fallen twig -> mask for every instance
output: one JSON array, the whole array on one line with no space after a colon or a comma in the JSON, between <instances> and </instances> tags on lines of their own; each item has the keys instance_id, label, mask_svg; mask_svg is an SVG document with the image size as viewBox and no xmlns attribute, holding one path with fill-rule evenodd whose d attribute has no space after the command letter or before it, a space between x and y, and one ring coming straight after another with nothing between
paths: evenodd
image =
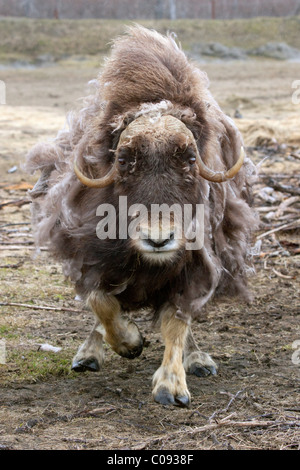
<instances>
[{"instance_id":1,"label":"fallen twig","mask_svg":"<svg viewBox=\"0 0 300 470\"><path fill-rule=\"evenodd\" d=\"M273 272L279 277L285 279L293 279L294 277L289 275L285 275L281 273L274 268L273 267Z\"/></svg>"},{"instance_id":2,"label":"fallen twig","mask_svg":"<svg viewBox=\"0 0 300 470\"><path fill-rule=\"evenodd\" d=\"M300 188L291 186L284 185L274 180L275 179L270 178L267 182L268 185L277 191L288 193L297 196L295 195L300 195Z\"/></svg>"},{"instance_id":3,"label":"fallen twig","mask_svg":"<svg viewBox=\"0 0 300 470\"><path fill-rule=\"evenodd\" d=\"M256 420L248 421L235 421L227 419L218 422L209 424L202 426L193 428L192 430L179 430L166 436L167 435L160 436L145 442L140 445L135 447L135 449L144 449L154 444L157 444L163 441L168 441L177 437L182 434L186 436L194 435L200 433L210 431L224 427L244 428L267 427L271 428L272 427L290 426L291 427L299 427L300 425L299 421L288 422L280 421L260 421Z\"/></svg>"},{"instance_id":4,"label":"fallen twig","mask_svg":"<svg viewBox=\"0 0 300 470\"><path fill-rule=\"evenodd\" d=\"M278 217L282 214L283 214L286 209L291 205L295 203L300 201L300 197L298 196L292 196L282 202L281 203L277 208L275 216ZM296 208L295 210L294 208L295 212L299 213L299 212Z\"/></svg>"},{"instance_id":5,"label":"fallen twig","mask_svg":"<svg viewBox=\"0 0 300 470\"><path fill-rule=\"evenodd\" d=\"M19 250L23 249L30 250L37 250L36 246L28 245L23 245L25 244L19 245L14 244L12 245L6 245L0 244L0 250ZM48 247L40 247L39 246L38 251L47 251L49 250Z\"/></svg>"},{"instance_id":6,"label":"fallen twig","mask_svg":"<svg viewBox=\"0 0 300 470\"><path fill-rule=\"evenodd\" d=\"M218 410L215 411L209 418L209 422L210 422L217 417L216 416L224 412L227 412L229 408L231 405L239 395L245 391L245 389L241 390L240 390L234 395L233 396L230 392L229 394L226 392L219 392L222 394L226 394L230 396L230 399L227 405L224 409Z\"/></svg>"},{"instance_id":7,"label":"fallen twig","mask_svg":"<svg viewBox=\"0 0 300 470\"><path fill-rule=\"evenodd\" d=\"M297 220L290 223L281 225L275 228L257 236L256 239L258 240L264 237L277 231L283 230L286 229L297 228L297 225L298 227L300 223L300 219L297 219Z\"/></svg>"},{"instance_id":8,"label":"fallen twig","mask_svg":"<svg viewBox=\"0 0 300 470\"><path fill-rule=\"evenodd\" d=\"M1 245L6 247L7 246L16 246L14 245L21 246L25 246L32 245L35 243L31 240L26 240L28 241L16 242L17 241L11 242L1 242ZM28 236L28 234L26 234L22 236Z\"/></svg>"},{"instance_id":9,"label":"fallen twig","mask_svg":"<svg viewBox=\"0 0 300 470\"><path fill-rule=\"evenodd\" d=\"M26 225L31 225L31 222L24 222L20 223L7 223L0 225L0 229L1 228L9 226L13 226Z\"/></svg>"},{"instance_id":10,"label":"fallen twig","mask_svg":"<svg viewBox=\"0 0 300 470\"><path fill-rule=\"evenodd\" d=\"M0 268L3 269L17 269L23 265L24 261L21 261L16 264L0 265Z\"/></svg>"},{"instance_id":11,"label":"fallen twig","mask_svg":"<svg viewBox=\"0 0 300 470\"><path fill-rule=\"evenodd\" d=\"M78 412L74 414L74 417L97 417L97 416L105 414L105 415L110 414L113 412L117 411L117 408L113 407L115 406L106 405L101 407L88 410L83 410Z\"/></svg>"},{"instance_id":12,"label":"fallen twig","mask_svg":"<svg viewBox=\"0 0 300 470\"><path fill-rule=\"evenodd\" d=\"M82 310L64 307L59 307L45 306L30 304L25 304L13 302L0 302L0 306L13 306L38 310L47 310L54 311L67 312L82 313Z\"/></svg>"},{"instance_id":13,"label":"fallen twig","mask_svg":"<svg viewBox=\"0 0 300 470\"><path fill-rule=\"evenodd\" d=\"M32 203L31 202L31 200L27 199L18 199L20 200L16 200L5 202L0 204L0 209L1 209L6 206L10 205L14 205L18 207L21 207L23 205Z\"/></svg>"},{"instance_id":14,"label":"fallen twig","mask_svg":"<svg viewBox=\"0 0 300 470\"><path fill-rule=\"evenodd\" d=\"M260 173L259 176L260 179L266 179L264 178L270 179L268 178L277 179L287 179L291 178L291 174L290 173L272 174L264 173ZM295 178L300 178L300 174L293 174L292 177Z\"/></svg>"},{"instance_id":15,"label":"fallen twig","mask_svg":"<svg viewBox=\"0 0 300 470\"><path fill-rule=\"evenodd\" d=\"M33 184L25 182L20 182L20 183L4 185L5 186L1 186L1 189L8 190L28 190L33 189Z\"/></svg>"}]
</instances>

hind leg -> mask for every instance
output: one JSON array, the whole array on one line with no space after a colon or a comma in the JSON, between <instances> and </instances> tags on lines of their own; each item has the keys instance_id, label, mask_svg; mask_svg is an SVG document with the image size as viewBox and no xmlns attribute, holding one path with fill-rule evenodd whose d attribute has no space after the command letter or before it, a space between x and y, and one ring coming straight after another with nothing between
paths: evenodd
<instances>
[{"instance_id":1,"label":"hind leg","mask_svg":"<svg viewBox=\"0 0 300 470\"><path fill-rule=\"evenodd\" d=\"M143 348L143 339L135 323L128 321L121 316L121 311L119 303L114 296L107 295L98 290L89 295L88 302L96 317L96 323L90 335L79 349L72 362L72 369L77 372L92 371L99 371L104 360L104 356L103 341L107 342L115 352L124 357L132 359L140 355Z\"/></svg>"},{"instance_id":2,"label":"hind leg","mask_svg":"<svg viewBox=\"0 0 300 470\"><path fill-rule=\"evenodd\" d=\"M193 337L190 326L189 327L184 349L184 355L183 364L186 372L195 375L199 377L205 377L209 375L217 375L218 366L217 365L210 356L210 355L204 352L200 351Z\"/></svg>"}]
</instances>

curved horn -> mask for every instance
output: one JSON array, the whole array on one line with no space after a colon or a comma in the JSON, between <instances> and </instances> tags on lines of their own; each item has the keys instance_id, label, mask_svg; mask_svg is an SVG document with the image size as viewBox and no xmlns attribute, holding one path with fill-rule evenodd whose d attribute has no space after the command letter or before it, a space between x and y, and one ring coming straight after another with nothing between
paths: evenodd
<instances>
[{"instance_id":1,"label":"curved horn","mask_svg":"<svg viewBox=\"0 0 300 470\"><path fill-rule=\"evenodd\" d=\"M240 155L238 161L229 170L225 171L215 171L208 168L202 161L198 151L196 143L195 142L197 163L199 168L199 172L202 177L209 181L214 182L218 182L218 183L227 181L228 179L232 179L240 170L243 164L245 156L244 148L241 147Z\"/></svg>"},{"instance_id":2,"label":"curved horn","mask_svg":"<svg viewBox=\"0 0 300 470\"><path fill-rule=\"evenodd\" d=\"M96 179L89 178L82 173L78 166L78 160L82 158L83 151L85 148L85 142L82 142L77 149L75 157L74 166L74 171L77 177L81 183L88 187L93 188L101 188L105 187L109 185L114 181L116 174L116 161L113 165L109 172L103 177Z\"/></svg>"},{"instance_id":3,"label":"curved horn","mask_svg":"<svg viewBox=\"0 0 300 470\"><path fill-rule=\"evenodd\" d=\"M109 185L114 181L116 173L116 169L114 164L113 166L110 170L104 177L96 179L92 179L85 176L79 169L77 165L77 158L74 163L74 170L76 175L80 182L86 186L93 188L101 188L105 187Z\"/></svg>"}]
</instances>

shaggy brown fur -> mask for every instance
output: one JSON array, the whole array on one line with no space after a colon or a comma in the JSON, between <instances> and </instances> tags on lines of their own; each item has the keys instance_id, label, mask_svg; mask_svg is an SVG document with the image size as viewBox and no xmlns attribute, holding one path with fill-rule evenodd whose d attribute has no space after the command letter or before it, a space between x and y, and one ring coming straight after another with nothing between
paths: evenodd
<instances>
[{"instance_id":1,"label":"shaggy brown fur","mask_svg":"<svg viewBox=\"0 0 300 470\"><path fill-rule=\"evenodd\" d=\"M96 177L107 173L121 132L140 112L143 104L165 101L161 114L170 114L180 118L194 134L202 158L209 167L215 169L229 168L235 163L242 143L241 136L232 121L224 115L209 93L206 75L189 62L171 37L163 37L154 32L138 27L130 29L127 36L116 41L111 56L97 82L95 95L89 98L86 106L78 115L69 117L69 130L61 131L53 144L39 144L28 154L27 167L28 171L42 170L42 176L32 193L34 219L38 245L48 241L53 254L64 262L64 273L74 281L79 292L85 294L99 287L112 291L114 286L131 278L130 285L121 299L126 309L134 309L148 304L157 309L166 299L184 294L184 303L192 303L192 310L197 311L210 296L217 290L247 295L245 276L247 270L250 235L253 224L253 214L249 206L249 185L253 168L249 159L233 181L220 184L207 182L199 178L191 196L177 190L182 186L176 175L167 187L157 184L159 190L145 193L145 184L135 175L135 181L120 188L111 186L100 190L83 187L74 174L73 162L76 146L83 138L85 143L85 172ZM177 265L164 267L146 266L137 263L136 254L130 251L126 240L100 241L96 235L95 228L99 220L96 216L96 209L103 201L117 205L118 195L125 192L133 202L161 202L172 203L177 202L184 203L204 202L206 207L206 235L205 246L201 252L194 253L191 260L180 259ZM139 192L144 195L139 199Z\"/></svg>"},{"instance_id":2,"label":"shaggy brown fur","mask_svg":"<svg viewBox=\"0 0 300 470\"><path fill-rule=\"evenodd\" d=\"M136 142L132 155L134 160L131 172L120 173L115 183L102 189L93 189L83 186L74 174L74 156L80 154L83 158L82 172L95 178L105 175L111 167L121 133L137 117L154 109L162 115L171 115L181 120L193 133L202 159L208 167L217 170L228 169L237 161L242 143L242 138L233 122L221 110L210 94L206 75L188 60L171 36L165 37L141 27L133 27L128 30L127 35L115 41L111 55L96 83L95 94L86 100L86 105L78 114L69 116L69 129L61 131L52 144L38 144L28 155L27 168L31 173L41 169L42 174L31 194L33 201L33 215L37 244L47 243L55 257L63 262L64 272L75 284L77 291L84 297L97 290L115 295L123 311L149 307L159 313L167 301L187 317L197 315L202 307L215 293L240 294L247 299L246 275L249 268L249 246L255 219L250 204L250 188L255 168L248 158L234 179L224 183L212 183L205 180L193 168L189 174L181 159L174 159L174 143L147 143L143 138ZM107 202L117 207L120 194L128 196L128 205L138 202L148 206L153 203L205 204L205 237L203 249L196 251L179 250L176 260L165 264L151 264L142 259L128 240L98 240L95 227L99 221L95 211L100 204Z\"/></svg>"}]
</instances>

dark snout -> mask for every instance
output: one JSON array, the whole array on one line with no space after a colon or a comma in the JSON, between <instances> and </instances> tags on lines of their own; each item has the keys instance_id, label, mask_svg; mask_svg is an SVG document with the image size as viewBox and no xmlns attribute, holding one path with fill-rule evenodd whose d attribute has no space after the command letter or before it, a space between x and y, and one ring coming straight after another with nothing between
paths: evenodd
<instances>
[{"instance_id":1,"label":"dark snout","mask_svg":"<svg viewBox=\"0 0 300 470\"><path fill-rule=\"evenodd\" d=\"M174 231L170 231L170 232L166 237L166 234L162 235L162 237L156 238L148 238L144 239L145 243L149 245L152 248L156 249L160 249L164 248L167 249L172 243L175 237L175 233Z\"/></svg>"}]
</instances>

